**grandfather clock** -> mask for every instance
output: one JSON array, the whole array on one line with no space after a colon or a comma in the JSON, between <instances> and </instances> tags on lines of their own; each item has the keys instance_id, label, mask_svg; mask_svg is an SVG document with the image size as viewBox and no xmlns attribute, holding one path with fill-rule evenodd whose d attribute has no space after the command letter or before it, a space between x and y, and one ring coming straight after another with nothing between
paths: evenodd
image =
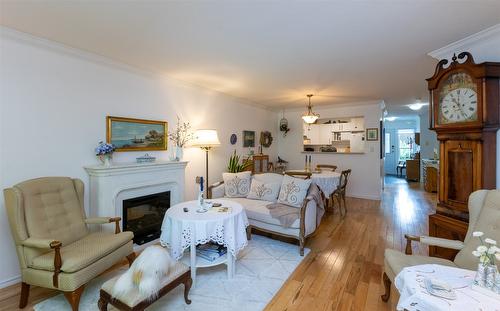
<instances>
[{"instance_id":1,"label":"grandfather clock","mask_svg":"<svg viewBox=\"0 0 500 311\"><path fill-rule=\"evenodd\" d=\"M447 68L448 60L442 60L438 63L434 75L427 80L430 93L430 129L436 131L440 146L440 154L438 200L435 214L429 216L429 235L438 237L464 240L468 226L468 197L474 191L481 189L494 189L496 185L496 133L500 126L500 63L487 62L475 65L472 55L467 51L453 56L452 61ZM453 259L457 252L437 247L429 247L429 255Z\"/></svg>"}]
</instances>

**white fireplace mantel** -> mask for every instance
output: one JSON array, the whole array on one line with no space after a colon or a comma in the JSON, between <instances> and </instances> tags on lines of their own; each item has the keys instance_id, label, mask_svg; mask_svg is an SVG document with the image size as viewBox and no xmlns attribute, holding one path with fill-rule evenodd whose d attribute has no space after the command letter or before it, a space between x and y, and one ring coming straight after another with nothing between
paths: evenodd
<instances>
[{"instance_id":1,"label":"white fireplace mantel","mask_svg":"<svg viewBox=\"0 0 500 311\"><path fill-rule=\"evenodd\" d=\"M185 169L188 162L180 161L158 161L151 163L120 163L109 166L96 165L83 167L88 173L90 180L89 190L90 192L90 203L89 214L92 217L103 216L119 216L123 218L123 200L166 191L170 191L171 205L183 202L184 194Z\"/></svg>"}]
</instances>

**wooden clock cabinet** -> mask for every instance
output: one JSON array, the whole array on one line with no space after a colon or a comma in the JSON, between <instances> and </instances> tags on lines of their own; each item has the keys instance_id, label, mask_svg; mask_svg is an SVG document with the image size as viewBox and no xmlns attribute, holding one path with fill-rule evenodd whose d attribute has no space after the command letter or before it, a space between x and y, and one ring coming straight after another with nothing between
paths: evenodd
<instances>
[{"instance_id":1,"label":"wooden clock cabinet","mask_svg":"<svg viewBox=\"0 0 500 311\"><path fill-rule=\"evenodd\" d=\"M500 126L500 63L487 62L479 64L475 64L471 53L464 52L452 58L452 62L447 66L448 60L441 60L438 64L432 78L427 79L430 93L430 129L436 131L440 147L439 152L440 156L438 194L438 202L435 214L429 216L429 235L438 237L464 240L468 226L468 196L474 191L481 189L496 189L496 133ZM452 259L456 253L437 247L430 247L429 255Z\"/></svg>"}]
</instances>

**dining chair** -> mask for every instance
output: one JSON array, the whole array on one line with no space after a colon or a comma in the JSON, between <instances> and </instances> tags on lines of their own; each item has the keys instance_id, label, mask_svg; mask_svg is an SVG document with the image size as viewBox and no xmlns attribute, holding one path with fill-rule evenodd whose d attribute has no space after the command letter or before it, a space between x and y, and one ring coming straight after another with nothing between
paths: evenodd
<instances>
[{"instance_id":1,"label":"dining chair","mask_svg":"<svg viewBox=\"0 0 500 311\"><path fill-rule=\"evenodd\" d=\"M316 166L316 170L322 171L323 169L328 170L334 172L337 168L337 166L336 165L322 164L317 164Z\"/></svg>"},{"instance_id":2,"label":"dining chair","mask_svg":"<svg viewBox=\"0 0 500 311\"><path fill-rule=\"evenodd\" d=\"M286 171L285 174L286 175L293 177L306 179L310 179L312 175L312 173L311 172L299 171Z\"/></svg>"},{"instance_id":3,"label":"dining chair","mask_svg":"<svg viewBox=\"0 0 500 311\"><path fill-rule=\"evenodd\" d=\"M399 161L397 167L396 166L397 173L397 177L403 177L403 170L406 170L406 161Z\"/></svg>"},{"instance_id":4,"label":"dining chair","mask_svg":"<svg viewBox=\"0 0 500 311\"><path fill-rule=\"evenodd\" d=\"M339 206L339 210L342 217L345 217L347 211L345 198L346 194L346 189L349 177L351 173L351 169L347 169L349 170L344 170L342 171L340 176L339 183L336 190L332 193L331 197L332 205L334 204L334 198L336 198ZM342 201L343 203L344 208L344 212L342 215Z\"/></svg>"}]
</instances>

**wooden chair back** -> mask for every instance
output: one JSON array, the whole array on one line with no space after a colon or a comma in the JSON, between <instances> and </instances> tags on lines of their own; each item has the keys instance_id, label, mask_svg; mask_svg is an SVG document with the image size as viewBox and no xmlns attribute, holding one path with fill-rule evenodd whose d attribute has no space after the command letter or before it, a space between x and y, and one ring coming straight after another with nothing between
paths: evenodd
<instances>
[{"instance_id":1,"label":"wooden chair back","mask_svg":"<svg viewBox=\"0 0 500 311\"><path fill-rule=\"evenodd\" d=\"M309 179L311 178L312 174L311 172L299 171L286 171L285 173L286 175L298 178Z\"/></svg>"},{"instance_id":2,"label":"wooden chair back","mask_svg":"<svg viewBox=\"0 0 500 311\"><path fill-rule=\"evenodd\" d=\"M318 164L317 166L316 164L316 169L322 171L320 170L324 170L322 169L334 171L338 168L337 167L336 165L322 164Z\"/></svg>"},{"instance_id":3,"label":"wooden chair back","mask_svg":"<svg viewBox=\"0 0 500 311\"><path fill-rule=\"evenodd\" d=\"M343 191L345 191L348 181L349 177L351 173L351 169L347 169L349 170L343 170L341 173L341 174L339 182L339 188Z\"/></svg>"}]
</instances>

